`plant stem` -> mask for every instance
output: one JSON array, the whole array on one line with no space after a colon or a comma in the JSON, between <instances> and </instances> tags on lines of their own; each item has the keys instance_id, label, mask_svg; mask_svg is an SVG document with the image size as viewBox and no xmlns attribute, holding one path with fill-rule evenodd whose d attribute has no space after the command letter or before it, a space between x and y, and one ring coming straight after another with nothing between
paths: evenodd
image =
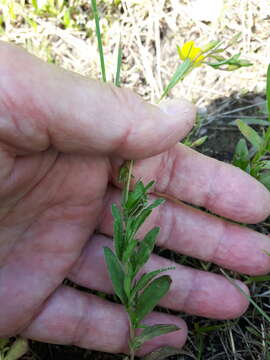
<instances>
[{"instance_id":1,"label":"plant stem","mask_svg":"<svg viewBox=\"0 0 270 360\"><path fill-rule=\"evenodd\" d=\"M132 345L133 341L133 340L135 336L135 332L130 317L129 318L129 324L130 332L129 341ZM132 346L129 346L130 350L130 360L134 360L135 356L135 352Z\"/></svg>"},{"instance_id":2,"label":"plant stem","mask_svg":"<svg viewBox=\"0 0 270 360\"><path fill-rule=\"evenodd\" d=\"M127 165L128 169L128 173L127 180L126 180L124 192L125 192L124 201L124 203L126 203L128 199L128 195L130 190L130 185L132 174L133 167L134 163L134 160L129 160Z\"/></svg>"}]
</instances>

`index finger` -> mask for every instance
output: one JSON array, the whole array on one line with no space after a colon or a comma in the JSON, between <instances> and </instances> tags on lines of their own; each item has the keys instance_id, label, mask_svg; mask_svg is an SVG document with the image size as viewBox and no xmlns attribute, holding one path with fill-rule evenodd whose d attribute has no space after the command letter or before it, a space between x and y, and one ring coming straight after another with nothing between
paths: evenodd
<instances>
[{"instance_id":1,"label":"index finger","mask_svg":"<svg viewBox=\"0 0 270 360\"><path fill-rule=\"evenodd\" d=\"M143 182L147 182L151 180L155 180L155 191L181 200L197 206L203 207L218 215L240 222L249 223L257 223L267 217L270 213L270 193L263 185L241 170L233 166L208 157L197 152L181 144L178 144L171 149L157 156L144 160L136 161L134 171L135 178L141 178Z\"/></svg>"}]
</instances>

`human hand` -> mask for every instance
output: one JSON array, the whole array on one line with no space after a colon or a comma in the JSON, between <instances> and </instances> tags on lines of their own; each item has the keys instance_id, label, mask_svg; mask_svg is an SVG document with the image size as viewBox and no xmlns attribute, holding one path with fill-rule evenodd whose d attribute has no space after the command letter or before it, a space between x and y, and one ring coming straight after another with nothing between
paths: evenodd
<instances>
[{"instance_id":1,"label":"human hand","mask_svg":"<svg viewBox=\"0 0 270 360\"><path fill-rule=\"evenodd\" d=\"M122 306L61 284L66 277L80 286L111 293L112 289L103 258L103 246L109 244L112 233L111 203L119 201L120 191L115 180L123 159L137 159L134 174L144 181L152 179L156 180L155 191L207 209L219 215L239 222L254 223L264 219L270 212L270 194L264 187L239 169L206 157L177 143L192 127L195 112L193 106L185 102L173 102L162 110L146 103L129 91L115 88L48 65L29 55L19 48L0 42L1 57L0 62L0 168L0 337L16 335L53 343L72 344L87 348L110 352L127 352L128 322ZM203 260L214 262L229 269L253 275L267 273L270 268L270 259L263 250L270 251L269 239L264 235L205 213L185 204L169 201L156 210L143 230L155 224L161 226L159 245ZM176 270L170 272L173 282L169 294L162 300L161 305L173 309L212 318L227 319L239 316L246 310L248 304L244 296L222 276L192 269L176 264ZM177 332L159 337L143 346L141 354L163 345L182 346L186 340L187 330L184 321L172 315L154 312L146 319L150 323L176 323L181 329ZM147 266L147 270L171 265L170 261L154 255Z\"/></svg>"}]
</instances>

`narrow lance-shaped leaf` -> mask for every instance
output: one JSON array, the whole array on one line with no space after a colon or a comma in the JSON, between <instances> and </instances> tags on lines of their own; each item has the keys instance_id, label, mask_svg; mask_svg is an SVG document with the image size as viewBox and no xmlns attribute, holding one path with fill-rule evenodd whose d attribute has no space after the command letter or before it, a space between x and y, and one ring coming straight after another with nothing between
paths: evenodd
<instances>
[{"instance_id":1,"label":"narrow lance-shaped leaf","mask_svg":"<svg viewBox=\"0 0 270 360\"><path fill-rule=\"evenodd\" d=\"M96 0L91 0L92 8L94 16L95 22L96 31L96 35L98 43L98 49L99 53L101 70L102 75L102 79L106 84L106 73L103 48L101 33L100 28L99 16L97 8Z\"/></svg>"},{"instance_id":2,"label":"narrow lance-shaped leaf","mask_svg":"<svg viewBox=\"0 0 270 360\"><path fill-rule=\"evenodd\" d=\"M122 63L122 51L121 44L121 40L120 38L118 46L117 61L117 66L116 71L115 80L114 82L115 86L120 87L120 75Z\"/></svg>"},{"instance_id":3,"label":"narrow lance-shaped leaf","mask_svg":"<svg viewBox=\"0 0 270 360\"><path fill-rule=\"evenodd\" d=\"M145 221L150 214L151 214L152 210L162 204L165 200L161 198L160 198L156 200L138 214L137 218L133 223L132 228L133 234L137 234L136 233L140 227Z\"/></svg>"},{"instance_id":4,"label":"narrow lance-shaped leaf","mask_svg":"<svg viewBox=\"0 0 270 360\"><path fill-rule=\"evenodd\" d=\"M4 359L7 360L16 360L21 358L28 350L28 342L27 340L22 338L18 338L11 346Z\"/></svg>"},{"instance_id":5,"label":"narrow lance-shaped leaf","mask_svg":"<svg viewBox=\"0 0 270 360\"><path fill-rule=\"evenodd\" d=\"M110 248L106 247L104 249L104 253L105 259L108 269L109 274L113 285L114 290L116 294L120 299L123 304L127 304L127 301L124 289L124 279L125 275L124 273L121 265L117 258Z\"/></svg>"},{"instance_id":6,"label":"narrow lance-shaped leaf","mask_svg":"<svg viewBox=\"0 0 270 360\"><path fill-rule=\"evenodd\" d=\"M179 330L179 327L175 325L171 324L157 324L152 326L148 326L145 328L143 330L139 336L135 337L133 343L130 345L132 346L134 350L138 350L145 342L150 340L154 338L155 337L162 335Z\"/></svg>"},{"instance_id":7,"label":"narrow lance-shaped leaf","mask_svg":"<svg viewBox=\"0 0 270 360\"><path fill-rule=\"evenodd\" d=\"M125 271L124 286L124 290L127 297L130 303L130 296L132 289L132 282L134 277L133 273L133 269L131 263L129 263L125 266L127 266L127 270Z\"/></svg>"},{"instance_id":8,"label":"narrow lance-shaped leaf","mask_svg":"<svg viewBox=\"0 0 270 360\"><path fill-rule=\"evenodd\" d=\"M125 204L125 207L129 214L130 215L135 212L138 208L145 204L145 202L147 199L147 197L144 185L143 184L141 181L138 181L135 185L134 190L129 192L128 198Z\"/></svg>"},{"instance_id":9,"label":"narrow lance-shaped leaf","mask_svg":"<svg viewBox=\"0 0 270 360\"><path fill-rule=\"evenodd\" d=\"M122 222L122 217L120 211L116 205L114 203L112 206L112 213L114 220L114 245L116 254L119 260L123 259L122 258L125 244L124 243L124 235L123 237L124 232Z\"/></svg>"},{"instance_id":10,"label":"narrow lance-shaped leaf","mask_svg":"<svg viewBox=\"0 0 270 360\"><path fill-rule=\"evenodd\" d=\"M8 343L9 341L9 339L7 338L0 338L0 351L2 351Z\"/></svg>"},{"instance_id":11,"label":"narrow lance-shaped leaf","mask_svg":"<svg viewBox=\"0 0 270 360\"><path fill-rule=\"evenodd\" d=\"M131 296L135 296L138 292L144 289L153 279L155 277L161 273L167 271L175 269L175 267L169 267L167 268L163 268L147 273L143 274L137 282L132 291L132 292Z\"/></svg>"},{"instance_id":12,"label":"narrow lance-shaped leaf","mask_svg":"<svg viewBox=\"0 0 270 360\"><path fill-rule=\"evenodd\" d=\"M135 273L137 273L148 260L149 259L154 247L157 235L158 235L160 229L159 227L155 227L149 231L139 245L138 251L136 255L136 264L137 262Z\"/></svg>"},{"instance_id":13,"label":"narrow lance-shaped leaf","mask_svg":"<svg viewBox=\"0 0 270 360\"><path fill-rule=\"evenodd\" d=\"M162 100L177 83L184 78L184 76L188 73L192 66L192 63L190 59L186 59L185 61L178 66L171 80L165 89L160 100Z\"/></svg>"},{"instance_id":14,"label":"narrow lance-shaped leaf","mask_svg":"<svg viewBox=\"0 0 270 360\"><path fill-rule=\"evenodd\" d=\"M135 311L134 315L135 319L135 324L138 325L143 318L149 313L150 313L159 302L162 297L168 292L170 285L172 281L168 275L165 275L153 280L145 289L139 297L137 302Z\"/></svg>"},{"instance_id":15,"label":"narrow lance-shaped leaf","mask_svg":"<svg viewBox=\"0 0 270 360\"><path fill-rule=\"evenodd\" d=\"M246 140L243 138L241 138L238 142L236 148L233 159L232 164L233 162L233 165L238 167L245 171L247 171L249 163L249 152L247 147Z\"/></svg>"},{"instance_id":16,"label":"narrow lance-shaped leaf","mask_svg":"<svg viewBox=\"0 0 270 360\"><path fill-rule=\"evenodd\" d=\"M128 262L134 252L136 247L138 243L138 240L134 239L131 239L125 249L123 254L122 263L124 263L124 264Z\"/></svg>"},{"instance_id":17,"label":"narrow lance-shaped leaf","mask_svg":"<svg viewBox=\"0 0 270 360\"><path fill-rule=\"evenodd\" d=\"M129 215L130 215L134 216L136 212L137 212L143 208L147 203L148 194L147 193L150 188L154 185L154 181L149 182L145 187L142 181L138 181L135 185L134 190L129 192L129 195L127 201L125 205L126 210L128 210Z\"/></svg>"},{"instance_id":18,"label":"narrow lance-shaped leaf","mask_svg":"<svg viewBox=\"0 0 270 360\"><path fill-rule=\"evenodd\" d=\"M270 173L268 170L267 172L260 175L259 180L269 191L270 189Z\"/></svg>"},{"instance_id":19,"label":"narrow lance-shaped leaf","mask_svg":"<svg viewBox=\"0 0 270 360\"><path fill-rule=\"evenodd\" d=\"M270 170L270 160L264 160L266 161L262 161L262 169L266 170Z\"/></svg>"},{"instance_id":20,"label":"narrow lance-shaped leaf","mask_svg":"<svg viewBox=\"0 0 270 360\"><path fill-rule=\"evenodd\" d=\"M142 360L165 360L167 357L180 354L181 355L187 355L188 357L193 356L189 354L185 352L184 352L180 349L175 348L173 347L165 346L155 350L149 354L148 354L141 359Z\"/></svg>"},{"instance_id":21,"label":"narrow lance-shaped leaf","mask_svg":"<svg viewBox=\"0 0 270 360\"><path fill-rule=\"evenodd\" d=\"M263 140L253 128L246 124L242 121L241 120L237 120L237 124L239 129L241 132L252 145L257 149L259 149L263 142Z\"/></svg>"}]
</instances>

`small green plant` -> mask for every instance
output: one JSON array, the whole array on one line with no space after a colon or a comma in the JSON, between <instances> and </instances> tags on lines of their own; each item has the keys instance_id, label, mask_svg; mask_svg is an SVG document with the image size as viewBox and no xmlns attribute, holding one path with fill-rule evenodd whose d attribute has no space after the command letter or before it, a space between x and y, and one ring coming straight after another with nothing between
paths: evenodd
<instances>
[{"instance_id":1,"label":"small green plant","mask_svg":"<svg viewBox=\"0 0 270 360\"><path fill-rule=\"evenodd\" d=\"M12 344L9 339L0 339L0 360L16 360L21 358L28 350L28 344L27 340L21 338L17 338Z\"/></svg>"},{"instance_id":2,"label":"small green plant","mask_svg":"<svg viewBox=\"0 0 270 360\"><path fill-rule=\"evenodd\" d=\"M108 246L104 250L105 258L115 292L120 299L126 310L129 318L130 328L130 338L129 342L130 354L130 358L134 359L135 352L142 346L144 342L149 340L156 336L178 330L178 326L161 324L148 326L143 323L145 316L153 310L163 296L168 292L171 282L171 278L167 275L163 275L156 277L163 272L174 268L165 268L138 275L142 268L148 260L153 250L157 236L159 232L159 228L155 227L148 232L140 242L137 238L137 233L143 223L150 215L153 209L165 202L162 198L149 203L148 192L154 184L153 181L145 186L141 181L136 182L134 189L130 191L130 184L132 167L129 161L121 170L120 179L124 184L124 188L122 202L120 208L113 204L112 208L112 212L114 219L114 253ZM135 334L138 329L142 330L140 334Z\"/></svg>"},{"instance_id":3,"label":"small green plant","mask_svg":"<svg viewBox=\"0 0 270 360\"><path fill-rule=\"evenodd\" d=\"M270 64L267 71L266 96L268 120L269 124L266 129L260 134L254 129L249 125L242 120L237 120L237 125L240 131L245 138L240 139L236 147L236 148L233 160L233 165L238 167L245 171L254 177L266 186L270 191L270 162L269 158L270 152ZM249 150L245 139L251 144L251 148Z\"/></svg>"},{"instance_id":4,"label":"small green plant","mask_svg":"<svg viewBox=\"0 0 270 360\"><path fill-rule=\"evenodd\" d=\"M163 273L174 268L163 268L147 273L142 272L143 267L149 259L153 251L160 228L154 227L139 241L137 234L141 227L154 209L162 204L164 200L160 198L149 202L149 192L154 184L154 180L145 185L139 180L131 187L134 161L130 160L120 169L119 180L123 185L121 206L112 205L112 213L114 220L113 250L108 247L104 247L104 256L115 293L125 308L129 321L129 346L130 360L134 359L136 353L144 343L157 336L179 330L178 326L171 324L158 324L150 326L144 323L145 316L150 313L169 290L172 281L169 275ZM234 70L240 67L252 65L245 60L240 59L240 54L226 58L221 54L239 39L238 33L227 46L223 47L223 41L212 41L203 48L196 48L193 41L186 42L178 51L182 62L180 63L158 102L168 95L172 88L196 67L206 64L216 69L229 70ZM91 0L95 21L102 79L106 83L106 70L96 0ZM161 359L174 354L179 350L166 347L148 355L145 359ZM122 55L121 44L119 44L117 60L117 68L114 82L116 86L120 86L120 75Z\"/></svg>"}]
</instances>

